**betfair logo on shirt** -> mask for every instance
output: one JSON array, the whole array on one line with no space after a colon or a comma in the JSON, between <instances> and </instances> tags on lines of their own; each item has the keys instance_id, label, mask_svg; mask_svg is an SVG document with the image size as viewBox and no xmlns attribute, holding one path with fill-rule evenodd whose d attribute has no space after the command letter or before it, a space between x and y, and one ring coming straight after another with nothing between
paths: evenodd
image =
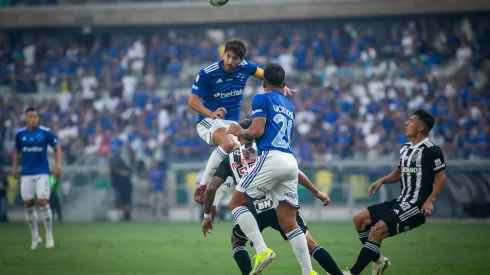
<instances>
[{"instance_id":1,"label":"betfair logo on shirt","mask_svg":"<svg viewBox=\"0 0 490 275\"><path fill-rule=\"evenodd\" d=\"M224 93L216 93L215 92L214 97L219 98L217 97L224 99L222 98L227 98L231 97L238 96L242 95L243 91L243 89L239 89Z\"/></svg>"},{"instance_id":2,"label":"betfair logo on shirt","mask_svg":"<svg viewBox=\"0 0 490 275\"><path fill-rule=\"evenodd\" d=\"M43 150L43 148L41 147L24 147L23 150L23 152L42 152Z\"/></svg>"}]
</instances>

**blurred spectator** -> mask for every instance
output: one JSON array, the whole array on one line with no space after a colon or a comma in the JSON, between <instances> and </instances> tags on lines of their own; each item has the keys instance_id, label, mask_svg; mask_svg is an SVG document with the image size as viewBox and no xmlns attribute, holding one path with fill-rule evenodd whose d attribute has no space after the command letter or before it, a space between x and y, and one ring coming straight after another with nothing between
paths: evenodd
<instances>
[{"instance_id":1,"label":"blurred spectator","mask_svg":"<svg viewBox=\"0 0 490 275\"><path fill-rule=\"evenodd\" d=\"M158 162L153 162L152 166L148 174L149 184L149 198L153 219L157 221L168 215L167 209L163 209L166 204L165 199L165 190L167 178L166 167Z\"/></svg>"}]
</instances>

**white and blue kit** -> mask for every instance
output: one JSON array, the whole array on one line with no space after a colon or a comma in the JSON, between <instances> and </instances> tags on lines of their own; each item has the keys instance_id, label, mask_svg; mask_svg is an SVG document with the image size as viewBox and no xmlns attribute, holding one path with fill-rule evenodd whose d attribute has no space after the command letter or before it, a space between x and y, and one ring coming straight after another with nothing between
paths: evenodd
<instances>
[{"instance_id":1,"label":"white and blue kit","mask_svg":"<svg viewBox=\"0 0 490 275\"><path fill-rule=\"evenodd\" d=\"M253 118L260 117L265 117L266 121L264 133L255 140L259 153L259 157L254 166L246 172L235 189L242 192L252 199L259 199L270 195L276 200L280 202L288 202L298 208L298 195L297 191L298 179L298 165L291 148L291 142L294 126L294 122L295 114L291 102L279 91L271 91L255 95L252 102Z\"/></svg>"},{"instance_id":2,"label":"white and blue kit","mask_svg":"<svg viewBox=\"0 0 490 275\"><path fill-rule=\"evenodd\" d=\"M21 183L21 195L24 201L32 200L36 197L39 199L49 199L50 194L49 175L49 166L47 153L48 145L54 148L58 144L58 140L55 134L48 128L40 126L32 131L26 128L23 128L18 131L15 136L15 147L21 154L21 164L22 168L20 181Z\"/></svg>"},{"instance_id":3,"label":"white and blue kit","mask_svg":"<svg viewBox=\"0 0 490 275\"><path fill-rule=\"evenodd\" d=\"M213 112L220 107L224 107L227 111L223 119L214 119L207 118L201 115L197 116L197 130L199 134L208 144L213 145L212 140L212 135L215 130L221 128L227 128L233 123L237 123L239 117L243 94L248 78L257 72L257 65L251 61L243 60L237 67L234 72L228 72L223 69L223 61L221 60L202 69L197 76L192 87L192 93L201 97L204 106Z\"/></svg>"}]
</instances>

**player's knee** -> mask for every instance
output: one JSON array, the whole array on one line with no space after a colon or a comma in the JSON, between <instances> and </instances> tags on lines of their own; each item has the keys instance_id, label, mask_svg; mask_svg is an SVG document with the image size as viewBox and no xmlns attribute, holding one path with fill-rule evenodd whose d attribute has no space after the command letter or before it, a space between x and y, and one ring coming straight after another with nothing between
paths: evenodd
<instances>
[{"instance_id":1,"label":"player's knee","mask_svg":"<svg viewBox=\"0 0 490 275\"><path fill-rule=\"evenodd\" d=\"M243 193L235 190L229 203L229 210L232 211L236 208L242 206L244 206L248 199Z\"/></svg>"},{"instance_id":2,"label":"player's knee","mask_svg":"<svg viewBox=\"0 0 490 275\"><path fill-rule=\"evenodd\" d=\"M225 152L230 153L235 149L235 141L234 143L231 139L227 141L221 145L220 146Z\"/></svg>"},{"instance_id":3,"label":"player's knee","mask_svg":"<svg viewBox=\"0 0 490 275\"><path fill-rule=\"evenodd\" d=\"M367 210L363 210L363 211L355 215L353 219L353 222L355 226L358 231L362 231L366 230L367 227L371 225L371 221L370 218L369 213Z\"/></svg>"},{"instance_id":4,"label":"player's knee","mask_svg":"<svg viewBox=\"0 0 490 275\"><path fill-rule=\"evenodd\" d=\"M24 201L24 207L26 208L30 208L34 207L34 200L27 200L29 201Z\"/></svg>"},{"instance_id":5,"label":"player's knee","mask_svg":"<svg viewBox=\"0 0 490 275\"><path fill-rule=\"evenodd\" d=\"M369 238L371 240L380 240L386 237L388 233L388 229L387 226L384 221L380 220L372 227L370 231Z\"/></svg>"},{"instance_id":6,"label":"player's knee","mask_svg":"<svg viewBox=\"0 0 490 275\"><path fill-rule=\"evenodd\" d=\"M245 246L246 244L246 242L240 239L233 234L232 233L231 239L231 243L233 248L241 246Z\"/></svg>"},{"instance_id":7,"label":"player's knee","mask_svg":"<svg viewBox=\"0 0 490 275\"><path fill-rule=\"evenodd\" d=\"M43 207L48 205L49 204L49 200L45 199L39 199L38 202L40 207Z\"/></svg>"}]
</instances>

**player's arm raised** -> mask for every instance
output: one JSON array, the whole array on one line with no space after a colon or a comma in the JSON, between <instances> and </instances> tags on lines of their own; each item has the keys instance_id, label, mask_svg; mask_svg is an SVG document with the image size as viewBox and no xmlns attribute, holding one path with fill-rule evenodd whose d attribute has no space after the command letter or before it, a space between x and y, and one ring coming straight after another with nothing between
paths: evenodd
<instances>
[{"instance_id":1,"label":"player's arm raised","mask_svg":"<svg viewBox=\"0 0 490 275\"><path fill-rule=\"evenodd\" d=\"M214 111L210 110L203 105L202 101L202 97L209 92L209 86L206 80L205 72L201 71L196 78L192 86L191 93L188 100L188 106L193 110L203 116L213 119L219 118L223 118L226 112L226 109L222 107Z\"/></svg>"},{"instance_id":2,"label":"player's arm raised","mask_svg":"<svg viewBox=\"0 0 490 275\"><path fill-rule=\"evenodd\" d=\"M326 193L319 191L304 173L300 170L298 172L298 180L299 184L300 184L309 190L315 197L323 202L324 206L326 206L330 203L330 199L328 195Z\"/></svg>"},{"instance_id":3,"label":"player's arm raised","mask_svg":"<svg viewBox=\"0 0 490 275\"><path fill-rule=\"evenodd\" d=\"M370 196L374 194L383 184L390 184L392 183L399 182L401 178L401 171L400 166L395 169L388 175L379 179L368 187L368 195Z\"/></svg>"},{"instance_id":4,"label":"player's arm raised","mask_svg":"<svg viewBox=\"0 0 490 275\"><path fill-rule=\"evenodd\" d=\"M257 68L254 74L252 75L256 78L262 81L264 80L264 70L262 68L258 67ZM291 89L287 87L286 86L283 90L283 93L287 95L292 95L290 94L295 93L299 91L297 90Z\"/></svg>"}]
</instances>

